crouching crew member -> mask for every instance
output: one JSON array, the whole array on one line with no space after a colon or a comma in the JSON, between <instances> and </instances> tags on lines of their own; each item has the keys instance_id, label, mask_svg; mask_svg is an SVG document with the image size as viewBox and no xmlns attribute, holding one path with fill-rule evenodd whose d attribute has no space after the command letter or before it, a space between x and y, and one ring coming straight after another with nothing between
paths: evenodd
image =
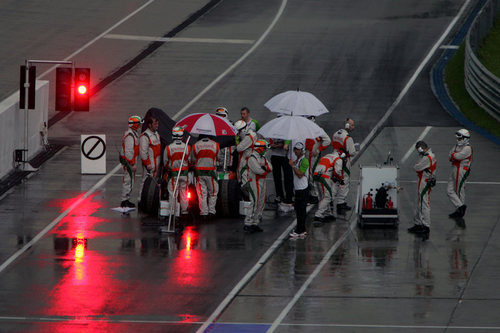
<instances>
[{"instance_id":1,"label":"crouching crew member","mask_svg":"<svg viewBox=\"0 0 500 333\"><path fill-rule=\"evenodd\" d=\"M418 175L417 190L417 204L414 219L414 225L407 230L411 233L424 234L429 235L431 221L430 214L430 195L432 187L435 186L435 176L434 176L437 164L435 156L427 144L423 141L418 141L415 147L419 155L419 158L415 164L414 169Z\"/></svg>"},{"instance_id":2,"label":"crouching crew member","mask_svg":"<svg viewBox=\"0 0 500 333\"><path fill-rule=\"evenodd\" d=\"M464 216L467 207L465 204L465 184L470 172L470 169L472 157L472 148L469 142L470 136L470 132L464 128L456 132L457 144L452 149L449 154L449 159L452 165L452 169L449 178L447 188L447 193L450 200L457 210L448 216L454 218L460 218Z\"/></svg>"},{"instance_id":3,"label":"crouching crew member","mask_svg":"<svg viewBox=\"0 0 500 333\"><path fill-rule=\"evenodd\" d=\"M143 122L140 116L130 116L128 120L128 126L129 126L122 139L122 148L120 156L120 161L123 166L124 175L123 176L122 184L121 207L133 208L136 205L129 201L135 179L135 175L137 170L137 158L139 154L139 134L138 132L140 127Z\"/></svg>"},{"instance_id":4,"label":"crouching crew member","mask_svg":"<svg viewBox=\"0 0 500 333\"><path fill-rule=\"evenodd\" d=\"M321 158L313 177L313 178L318 185L322 195L322 199L319 203L318 208L315 214L314 221L319 222L319 225L328 220L335 220L335 217L331 214L330 205L337 194L338 191L343 184L344 174L342 168L343 162L337 151L333 151L335 152L328 154Z\"/></svg>"},{"instance_id":5,"label":"crouching crew member","mask_svg":"<svg viewBox=\"0 0 500 333\"><path fill-rule=\"evenodd\" d=\"M169 195L170 214L175 214L177 199L180 205L181 216L187 215L188 211L188 201L187 197L188 183L188 171L189 159L191 151L191 147L186 145L182 140L184 133L183 127L177 127L179 126L173 128L172 133L173 142L165 148L163 156L165 171L165 178L167 182L167 187ZM174 194L176 180L180 170L180 174L177 186L177 191L175 196Z\"/></svg>"},{"instance_id":6,"label":"crouching crew member","mask_svg":"<svg viewBox=\"0 0 500 333\"><path fill-rule=\"evenodd\" d=\"M266 175L273 170L269 162L265 157L266 150L270 147L266 140L257 140L254 145L254 149L248 159L248 186L251 205L250 210L245 217L244 228L245 232L261 232L264 230L258 225L261 219L265 204L266 196Z\"/></svg>"},{"instance_id":7,"label":"crouching crew member","mask_svg":"<svg viewBox=\"0 0 500 333\"><path fill-rule=\"evenodd\" d=\"M308 159L309 163L309 175L313 176L316 168L321 158L321 152L325 150L329 147L331 143L331 138L325 134L321 136L314 139L306 139L305 143L306 155ZM309 202L314 204L318 203L318 184L313 180L309 180L311 185L310 188L309 198ZM306 118L314 122L315 122L315 116L309 116Z\"/></svg>"},{"instance_id":8,"label":"crouching crew member","mask_svg":"<svg viewBox=\"0 0 500 333\"><path fill-rule=\"evenodd\" d=\"M203 220L207 220L209 216L214 217L216 213L216 204L219 187L216 172L216 159L220 149L218 143L205 136L200 135L201 140L196 142L193 147L193 158L195 165L196 187L199 204L200 214Z\"/></svg>"}]
</instances>

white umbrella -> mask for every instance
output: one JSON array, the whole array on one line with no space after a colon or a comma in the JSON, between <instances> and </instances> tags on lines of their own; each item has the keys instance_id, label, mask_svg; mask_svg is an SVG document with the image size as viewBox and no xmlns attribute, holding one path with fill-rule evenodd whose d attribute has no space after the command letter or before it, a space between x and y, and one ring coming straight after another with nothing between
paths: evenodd
<instances>
[{"instance_id":1,"label":"white umbrella","mask_svg":"<svg viewBox=\"0 0 500 333\"><path fill-rule=\"evenodd\" d=\"M298 115L307 116L317 116L329 112L322 102L309 92L299 91L287 91L274 96L263 105L266 107L272 112L298 116Z\"/></svg>"},{"instance_id":2,"label":"white umbrella","mask_svg":"<svg viewBox=\"0 0 500 333\"><path fill-rule=\"evenodd\" d=\"M261 135L266 138L301 141L308 139L313 139L323 135L327 135L323 129L313 122L305 117L284 115L284 116L273 119L261 127L258 132Z\"/></svg>"}]
</instances>

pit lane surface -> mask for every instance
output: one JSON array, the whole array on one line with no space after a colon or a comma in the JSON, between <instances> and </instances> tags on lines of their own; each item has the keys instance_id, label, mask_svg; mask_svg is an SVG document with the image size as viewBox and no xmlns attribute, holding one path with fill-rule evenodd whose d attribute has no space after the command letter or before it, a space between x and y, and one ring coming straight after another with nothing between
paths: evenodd
<instances>
[{"instance_id":1,"label":"pit lane surface","mask_svg":"<svg viewBox=\"0 0 500 333\"><path fill-rule=\"evenodd\" d=\"M93 331L193 331L206 321L223 299L293 221L291 217L276 218L273 211L267 212L263 225L265 234L243 235L240 221L219 220L205 225L195 224L179 238L159 237L154 228L141 228L141 214L125 218L109 211L119 203L120 177L113 175L68 214L60 215L102 178L79 175L79 146L71 145L0 203L3 221L1 254L2 264L46 226L60 217L56 227L1 272L2 328L11 331ZM284 330L316 330L319 323L322 330L357 329L390 329L390 325L400 324L395 330L427 324L442 329L451 324L498 327L498 321L488 310L498 303L498 295L482 291L480 280L469 279L480 260L486 259L496 234L498 191L489 169L498 159L498 148L474 136L477 163L470 182L492 182L486 197L481 184L470 185L471 222L477 229L466 228L467 256L463 262L463 242L448 242L438 226L430 241L422 244L405 234L405 226L411 217L413 198L409 190L398 235L368 234L368 249L381 255L364 255L348 220L313 230L307 242L285 243L222 314L218 321L235 323L213 329L242 329L241 323L251 323L251 330L268 329L314 270L320 260L344 234L346 238L328 261L330 272L316 280L278 328ZM283 7L284 11L266 39L240 64L185 111L189 112L211 112L216 106L225 105L234 119L240 107L246 104L261 123L274 117L261 106L267 99L284 90L299 88L315 93L333 113L317 120L330 134L349 115L358 120L355 138L361 142L397 97L421 61L460 8L461 3L420 3L366 2L223 1L176 36L188 38L208 38L258 41ZM168 42L93 97L91 114L71 114L50 128L50 137L63 143L78 142L80 133L106 133L118 146L127 116L158 105L173 117L252 47L246 43L173 43ZM116 35L101 39L81 52L77 63L96 68L94 80L98 82L149 44L145 41L116 39L116 36L162 36L208 2L194 1L173 8L175 2L130 2L126 11L123 2L110 3L105 12L95 16L95 11L78 11L93 22L87 25L89 40L124 17L145 3L147 7L109 33ZM428 87L428 77L423 73L391 117L386 139L363 154L369 164L385 158L388 146L401 157L424 128L400 129L396 126L440 126L431 131L431 146L440 145L447 153L456 123L439 107ZM387 262L386 249L403 254L393 269L379 269L364 262ZM457 279L446 279L442 268L449 265L447 253L457 253ZM441 208L432 213L443 217L451 209L443 192L436 191ZM465 314L468 307L477 308L482 305L482 321ZM70 55L76 48L47 48L58 56ZM460 306L468 286L473 285L471 299ZM52 27L41 9L38 24ZM12 38L4 34L1 40L15 49ZM110 153L107 166L116 166L116 158ZM390 304L390 309L378 314L381 304ZM47 54L43 48L33 48L41 57ZM408 244L413 244L414 259L409 257ZM438 157L445 169L445 152ZM446 308L435 301L445 297ZM347 308L341 300L353 298ZM404 308L404 317L393 313ZM70 29L67 40L75 41ZM469 253L469 242L475 245Z\"/></svg>"}]
</instances>

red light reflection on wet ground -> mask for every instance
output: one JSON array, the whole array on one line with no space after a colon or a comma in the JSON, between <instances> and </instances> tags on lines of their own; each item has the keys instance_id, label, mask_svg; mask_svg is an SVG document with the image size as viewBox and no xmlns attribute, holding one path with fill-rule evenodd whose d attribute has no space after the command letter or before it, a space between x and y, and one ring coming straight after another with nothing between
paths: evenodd
<instances>
[{"instance_id":1,"label":"red light reflection on wet ground","mask_svg":"<svg viewBox=\"0 0 500 333\"><path fill-rule=\"evenodd\" d=\"M113 297L126 287L123 282L119 280L114 276L120 264L108 256L102 255L95 249L89 248L93 237L100 234L94 230L96 225L109 220L99 217L93 216L103 205L102 201L96 199L95 194L83 199L81 195L74 198L54 201L51 205L60 207L62 212L70 208L81 199L81 202L75 207L70 212L51 233L59 240L68 239L63 244L71 244L71 249L67 249L66 245L56 253L58 257L58 271L62 273L60 279L50 292L48 306L42 311L48 315L68 316L79 321L93 320L106 317L106 311L108 307L113 311L120 311L120 302Z\"/></svg>"},{"instance_id":2,"label":"red light reflection on wet ground","mask_svg":"<svg viewBox=\"0 0 500 333\"><path fill-rule=\"evenodd\" d=\"M198 246L199 236L196 230L192 226L188 226L184 231L181 241L181 249L174 262L174 266L173 271L176 272L175 283L181 288L188 286L189 287L200 287L203 282L202 269L201 265L203 265L201 260L200 253L197 249Z\"/></svg>"},{"instance_id":3,"label":"red light reflection on wet ground","mask_svg":"<svg viewBox=\"0 0 500 333\"><path fill-rule=\"evenodd\" d=\"M60 207L60 211L63 212L70 208L80 200L82 201L68 213L69 214L64 218L61 221L51 233L55 234L59 237L73 238L79 235L84 238L93 238L97 235L94 230L96 225L107 221L109 220L95 216L91 216L103 207L103 202L97 199L96 198L97 193L95 193L82 200L83 194L80 195L74 198L66 199L58 199L48 204L51 206Z\"/></svg>"}]
</instances>

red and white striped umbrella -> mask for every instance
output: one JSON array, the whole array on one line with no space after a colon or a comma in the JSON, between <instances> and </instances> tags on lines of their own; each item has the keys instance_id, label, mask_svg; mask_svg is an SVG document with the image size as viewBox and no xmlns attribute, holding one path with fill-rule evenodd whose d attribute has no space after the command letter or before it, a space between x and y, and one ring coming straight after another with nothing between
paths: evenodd
<instances>
[{"instance_id":1,"label":"red and white striped umbrella","mask_svg":"<svg viewBox=\"0 0 500 333\"><path fill-rule=\"evenodd\" d=\"M177 122L176 126L185 126L185 130L193 134L202 134L214 136L234 136L238 133L230 122L224 118L213 114L203 113L195 113L187 116Z\"/></svg>"}]
</instances>

